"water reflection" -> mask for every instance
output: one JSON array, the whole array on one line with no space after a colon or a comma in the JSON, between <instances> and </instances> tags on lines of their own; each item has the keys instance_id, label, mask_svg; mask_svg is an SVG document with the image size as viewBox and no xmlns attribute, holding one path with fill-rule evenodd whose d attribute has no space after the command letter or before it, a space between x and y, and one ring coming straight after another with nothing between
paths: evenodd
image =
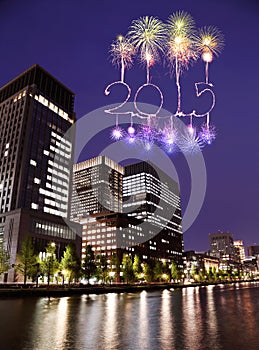
<instances>
[{"instance_id":1,"label":"water reflection","mask_svg":"<svg viewBox=\"0 0 259 350\"><path fill-rule=\"evenodd\" d=\"M164 290L162 294L161 304L160 317L160 336L161 348L165 350L172 350L173 348L173 337L174 339L172 323L173 325L172 314L172 308L171 303L172 299L171 292L167 290Z\"/></svg>"},{"instance_id":2,"label":"water reflection","mask_svg":"<svg viewBox=\"0 0 259 350\"><path fill-rule=\"evenodd\" d=\"M114 349L118 348L118 343L119 345L117 326L118 321L117 314L117 309L118 303L117 298L117 294L113 293L112 294L108 294L107 297L105 304L105 312L103 322L103 344L106 349L110 348Z\"/></svg>"},{"instance_id":3,"label":"water reflection","mask_svg":"<svg viewBox=\"0 0 259 350\"><path fill-rule=\"evenodd\" d=\"M259 328L259 310L258 285L240 285L236 286L209 286L205 288L189 288L173 291L130 293L82 296L78 297L0 300L0 350L50 350L82 350L86 349L95 350L186 350L225 350L242 349L259 350L259 342L257 333Z\"/></svg>"},{"instance_id":4,"label":"water reflection","mask_svg":"<svg viewBox=\"0 0 259 350\"><path fill-rule=\"evenodd\" d=\"M184 339L186 348L188 346L193 350L200 350L201 343L202 341L203 327L200 302L199 295L199 287L191 287L183 290L183 294L182 307L184 311L183 316L184 331L185 339Z\"/></svg>"}]
</instances>

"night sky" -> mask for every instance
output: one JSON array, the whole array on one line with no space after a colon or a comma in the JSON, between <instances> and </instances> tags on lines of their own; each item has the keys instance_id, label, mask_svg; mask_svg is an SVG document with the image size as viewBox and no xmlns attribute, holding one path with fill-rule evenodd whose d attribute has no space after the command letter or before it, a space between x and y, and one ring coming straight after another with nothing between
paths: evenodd
<instances>
[{"instance_id":1,"label":"night sky","mask_svg":"<svg viewBox=\"0 0 259 350\"><path fill-rule=\"evenodd\" d=\"M110 44L118 34L126 34L131 21L145 15L157 16L164 21L174 12L181 9L189 12L195 20L197 26L214 25L221 29L225 37L225 47L219 58L214 60L210 68L210 78L214 85L217 103L211 115L212 120L217 129L217 137L213 145L203 150L207 171L207 188L205 200L199 215L190 229L185 232L185 249L205 250L209 248L209 234L220 230L232 232L235 239L243 239L246 246L259 242L258 234L259 222L258 187L259 171L258 123L259 119L259 71L258 67L259 47L259 7L256 0L206 0L156 1L152 0L108 1L70 1L66 0L24 1L8 1L0 1L0 85L3 85L32 65L38 63L72 90L76 96L75 110L78 119L92 111L116 101L113 97L104 95L104 90L107 84L119 79L119 71L112 66L108 53ZM174 83L163 66L156 64L151 70L152 82L160 86L165 96L165 108L173 112L176 107L176 97ZM201 60L182 75L184 95L184 104L190 108L194 93L192 89L194 82L201 81L203 66ZM172 158L180 180L183 207L185 208L190 190L190 177L186 169L186 163L182 155L177 155ZM134 67L127 72L126 79L135 90L145 81L145 71L136 63ZM109 140L97 136L84 151L80 160L97 155Z\"/></svg>"}]
</instances>

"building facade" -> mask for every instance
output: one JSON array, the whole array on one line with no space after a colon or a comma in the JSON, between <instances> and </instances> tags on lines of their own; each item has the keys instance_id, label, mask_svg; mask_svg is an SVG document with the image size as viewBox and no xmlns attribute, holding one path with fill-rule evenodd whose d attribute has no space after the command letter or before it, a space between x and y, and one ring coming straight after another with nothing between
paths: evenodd
<instances>
[{"instance_id":1,"label":"building facade","mask_svg":"<svg viewBox=\"0 0 259 350\"><path fill-rule=\"evenodd\" d=\"M258 257L259 255L259 245L254 245L252 246L248 246L247 248L249 258L250 257Z\"/></svg>"},{"instance_id":2,"label":"building facade","mask_svg":"<svg viewBox=\"0 0 259 350\"><path fill-rule=\"evenodd\" d=\"M236 256L236 260L241 263L243 263L245 258L245 253L244 244L242 240L234 240L234 245Z\"/></svg>"},{"instance_id":3,"label":"building facade","mask_svg":"<svg viewBox=\"0 0 259 350\"><path fill-rule=\"evenodd\" d=\"M228 259L234 259L235 253L234 243L232 234L228 232L223 232L219 231L218 233L212 234L209 235L210 239L210 255L220 258L226 257L224 258Z\"/></svg>"},{"instance_id":4,"label":"building facade","mask_svg":"<svg viewBox=\"0 0 259 350\"><path fill-rule=\"evenodd\" d=\"M43 239L47 242L54 239L62 243L75 239L77 235L69 224L69 228L60 218L68 218L70 213L69 204L71 195L69 190L71 178L73 143L73 135L68 138L63 137L75 121L74 106L74 94L38 65L34 65L0 89L0 152L1 156L0 171L0 236L4 239L11 254L11 264L15 264L16 254L25 235L31 235L38 242ZM29 228L23 229L25 220L25 216L29 222ZM35 245L37 251L41 246ZM67 235L62 233L67 232L67 227L69 231ZM44 226L49 228L43 231Z\"/></svg>"},{"instance_id":5,"label":"building facade","mask_svg":"<svg viewBox=\"0 0 259 350\"><path fill-rule=\"evenodd\" d=\"M161 259L169 261L175 260L181 268L182 266L183 240L181 221L181 210L178 184L164 173L160 171L160 177L151 165L145 162L122 167L106 157L100 156L74 165L72 205L71 210L71 220L79 222L83 225L82 246L82 259L84 259L87 244L91 245L96 254L106 254L110 259L114 252L121 257L124 252L132 257L137 253L143 260L150 259Z\"/></svg>"},{"instance_id":6,"label":"building facade","mask_svg":"<svg viewBox=\"0 0 259 350\"><path fill-rule=\"evenodd\" d=\"M141 232L135 232L133 230L137 245L135 249L142 251L142 255L147 258L162 259L168 261L175 261L181 269L183 266L183 253L184 249L183 244L182 221L180 197L178 184L164 172L148 162L140 162L125 167L125 174L123 180L123 187L124 213L128 212L128 216L143 221L138 227Z\"/></svg>"}]
</instances>

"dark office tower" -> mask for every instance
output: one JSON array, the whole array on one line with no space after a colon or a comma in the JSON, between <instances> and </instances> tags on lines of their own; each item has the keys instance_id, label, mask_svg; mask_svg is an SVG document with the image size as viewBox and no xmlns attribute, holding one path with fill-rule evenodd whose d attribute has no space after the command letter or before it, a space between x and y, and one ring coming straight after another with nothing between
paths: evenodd
<instances>
[{"instance_id":1,"label":"dark office tower","mask_svg":"<svg viewBox=\"0 0 259 350\"><path fill-rule=\"evenodd\" d=\"M180 198L178 184L171 178L161 170L154 167L151 163L144 162L130 165L125 167L125 174L123 180L123 188L124 212L127 212L129 217L133 217L143 222L138 227L139 232L136 232L135 228L129 229L134 236L137 244L134 248L134 253L138 253L138 251L142 251L142 256L147 259L161 259L177 262L178 266L182 267L183 244L182 221ZM129 250L133 249L129 246Z\"/></svg>"},{"instance_id":2,"label":"dark office tower","mask_svg":"<svg viewBox=\"0 0 259 350\"><path fill-rule=\"evenodd\" d=\"M1 156L0 171L0 235L4 235L5 241L11 256L11 263L15 263L15 256L21 245L22 240L26 234L32 236L36 249L42 249L46 242L50 240L60 241L59 248L69 240L76 238L76 234L61 219L69 217L69 209L70 195L69 190L73 136L65 139L64 135L75 121L74 106L74 94L39 66L35 65L0 89L0 152Z\"/></svg>"},{"instance_id":3,"label":"dark office tower","mask_svg":"<svg viewBox=\"0 0 259 350\"><path fill-rule=\"evenodd\" d=\"M210 255L220 258L230 259L234 259L235 253L234 243L232 234L228 232L223 232L219 231L219 232L214 234L210 234Z\"/></svg>"}]
</instances>

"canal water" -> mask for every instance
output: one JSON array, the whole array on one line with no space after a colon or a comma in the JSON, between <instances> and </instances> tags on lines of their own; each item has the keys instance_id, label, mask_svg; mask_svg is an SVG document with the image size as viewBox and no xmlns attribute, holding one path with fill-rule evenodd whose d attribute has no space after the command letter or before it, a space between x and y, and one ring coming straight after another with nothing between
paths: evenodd
<instances>
[{"instance_id":1,"label":"canal water","mask_svg":"<svg viewBox=\"0 0 259 350\"><path fill-rule=\"evenodd\" d=\"M259 350L259 283L226 285L201 287L190 287L180 290L167 290L151 292L129 293L98 295L88 295L57 298L32 298L4 299L0 300L0 350L57 350L61 349L78 350L88 349L93 350L106 350L111 349L118 350L205 350Z\"/></svg>"}]
</instances>

